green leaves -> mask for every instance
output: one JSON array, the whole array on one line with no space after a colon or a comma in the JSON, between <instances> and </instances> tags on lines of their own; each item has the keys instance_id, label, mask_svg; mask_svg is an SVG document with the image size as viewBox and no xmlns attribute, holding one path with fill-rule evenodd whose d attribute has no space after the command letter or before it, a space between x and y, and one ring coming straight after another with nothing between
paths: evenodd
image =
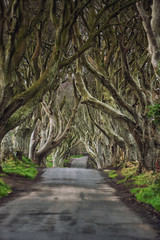
<instances>
[{"instance_id":1,"label":"green leaves","mask_svg":"<svg viewBox=\"0 0 160 240\"><path fill-rule=\"evenodd\" d=\"M156 105L152 105L148 106L149 110L147 114L148 117L153 119L154 123L158 125L159 123L160 125L160 104L154 104Z\"/></svg>"}]
</instances>

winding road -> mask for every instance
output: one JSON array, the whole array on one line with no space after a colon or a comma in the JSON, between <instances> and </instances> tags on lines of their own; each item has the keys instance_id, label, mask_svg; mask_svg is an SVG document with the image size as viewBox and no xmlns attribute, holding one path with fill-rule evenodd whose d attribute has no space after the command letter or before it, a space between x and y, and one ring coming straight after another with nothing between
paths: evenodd
<instances>
[{"instance_id":1,"label":"winding road","mask_svg":"<svg viewBox=\"0 0 160 240\"><path fill-rule=\"evenodd\" d=\"M0 207L0 240L85 240L149 240L158 239L156 232L146 221L138 216L122 203L118 196L116 196L114 189L104 182L104 180L99 171L82 168L87 165L83 162L86 157L81 159L77 159L78 168L75 168L76 165L73 161L72 168L50 168L46 169L40 182L34 185L32 190L29 194L22 193L20 197ZM80 161L83 161L82 165L80 167Z\"/></svg>"}]
</instances>

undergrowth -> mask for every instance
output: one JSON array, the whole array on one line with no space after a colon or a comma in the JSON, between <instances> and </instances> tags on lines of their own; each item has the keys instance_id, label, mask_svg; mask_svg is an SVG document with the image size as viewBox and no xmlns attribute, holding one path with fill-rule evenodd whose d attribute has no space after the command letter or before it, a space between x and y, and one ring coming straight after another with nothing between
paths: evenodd
<instances>
[{"instance_id":1,"label":"undergrowth","mask_svg":"<svg viewBox=\"0 0 160 240\"><path fill-rule=\"evenodd\" d=\"M10 187L1 179L0 180L0 198L3 196L8 196L10 192L11 193L12 192Z\"/></svg>"},{"instance_id":2,"label":"undergrowth","mask_svg":"<svg viewBox=\"0 0 160 240\"><path fill-rule=\"evenodd\" d=\"M30 179L34 179L36 176L38 172L36 168L35 168L36 166L31 160L25 157L22 158L22 161L21 161L16 157L12 155L10 157L3 162L2 167L3 171L6 173L10 174L14 174L29 178Z\"/></svg>"},{"instance_id":3,"label":"undergrowth","mask_svg":"<svg viewBox=\"0 0 160 240\"><path fill-rule=\"evenodd\" d=\"M136 197L138 201L146 203L152 205L156 210L160 212L160 185L158 184L159 185L155 184L151 184L153 185L143 188L134 188L130 190Z\"/></svg>"},{"instance_id":4,"label":"undergrowth","mask_svg":"<svg viewBox=\"0 0 160 240\"><path fill-rule=\"evenodd\" d=\"M160 211L160 175L151 171L146 171L140 174L137 173L137 165L129 164L129 165L127 168L123 168L121 172L121 175L125 177L125 178L119 181L118 180L118 184L125 184L129 185L131 193L135 195L138 201L146 203L151 205L158 211Z\"/></svg>"},{"instance_id":5,"label":"undergrowth","mask_svg":"<svg viewBox=\"0 0 160 240\"><path fill-rule=\"evenodd\" d=\"M117 177L119 175L117 175L115 170L112 170L112 171L108 173L108 177L113 179Z\"/></svg>"},{"instance_id":6,"label":"undergrowth","mask_svg":"<svg viewBox=\"0 0 160 240\"><path fill-rule=\"evenodd\" d=\"M46 167L50 168L53 167L53 163L52 156L48 156L46 162Z\"/></svg>"}]
</instances>

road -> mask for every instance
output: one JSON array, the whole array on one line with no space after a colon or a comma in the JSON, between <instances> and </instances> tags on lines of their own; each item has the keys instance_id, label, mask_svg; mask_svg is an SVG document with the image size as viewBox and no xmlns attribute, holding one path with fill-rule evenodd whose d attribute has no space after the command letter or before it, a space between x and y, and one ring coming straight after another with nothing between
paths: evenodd
<instances>
[{"instance_id":1,"label":"road","mask_svg":"<svg viewBox=\"0 0 160 240\"><path fill-rule=\"evenodd\" d=\"M87 166L88 156L83 156L85 157L76 158L72 158L72 160L71 167L74 168L87 168Z\"/></svg>"},{"instance_id":2,"label":"road","mask_svg":"<svg viewBox=\"0 0 160 240\"><path fill-rule=\"evenodd\" d=\"M84 240L146 240L157 239L155 230L126 206L121 202L114 189L104 182L104 180L99 171L79 168L47 168L43 174L42 180L38 183L34 185L32 190L29 194L22 193L20 197L0 207L0 240Z\"/></svg>"}]
</instances>

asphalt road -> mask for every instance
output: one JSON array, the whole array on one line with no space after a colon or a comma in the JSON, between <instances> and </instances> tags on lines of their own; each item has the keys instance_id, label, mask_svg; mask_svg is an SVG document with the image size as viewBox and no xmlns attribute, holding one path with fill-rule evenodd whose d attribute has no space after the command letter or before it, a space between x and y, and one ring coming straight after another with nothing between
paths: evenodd
<instances>
[{"instance_id":1,"label":"asphalt road","mask_svg":"<svg viewBox=\"0 0 160 240\"><path fill-rule=\"evenodd\" d=\"M115 195L115 190L105 183L104 180L99 171L79 168L70 168L66 169L56 168L49 168L44 172L42 181L33 186L33 191L27 194L23 192L20 197L0 207L0 240L86 240L146 240L157 239L155 230L143 219L143 220L122 203L119 198Z\"/></svg>"},{"instance_id":2,"label":"asphalt road","mask_svg":"<svg viewBox=\"0 0 160 240\"><path fill-rule=\"evenodd\" d=\"M83 156L85 157L76 158L72 158L72 160L71 167L74 168L87 168L88 156Z\"/></svg>"}]
</instances>

